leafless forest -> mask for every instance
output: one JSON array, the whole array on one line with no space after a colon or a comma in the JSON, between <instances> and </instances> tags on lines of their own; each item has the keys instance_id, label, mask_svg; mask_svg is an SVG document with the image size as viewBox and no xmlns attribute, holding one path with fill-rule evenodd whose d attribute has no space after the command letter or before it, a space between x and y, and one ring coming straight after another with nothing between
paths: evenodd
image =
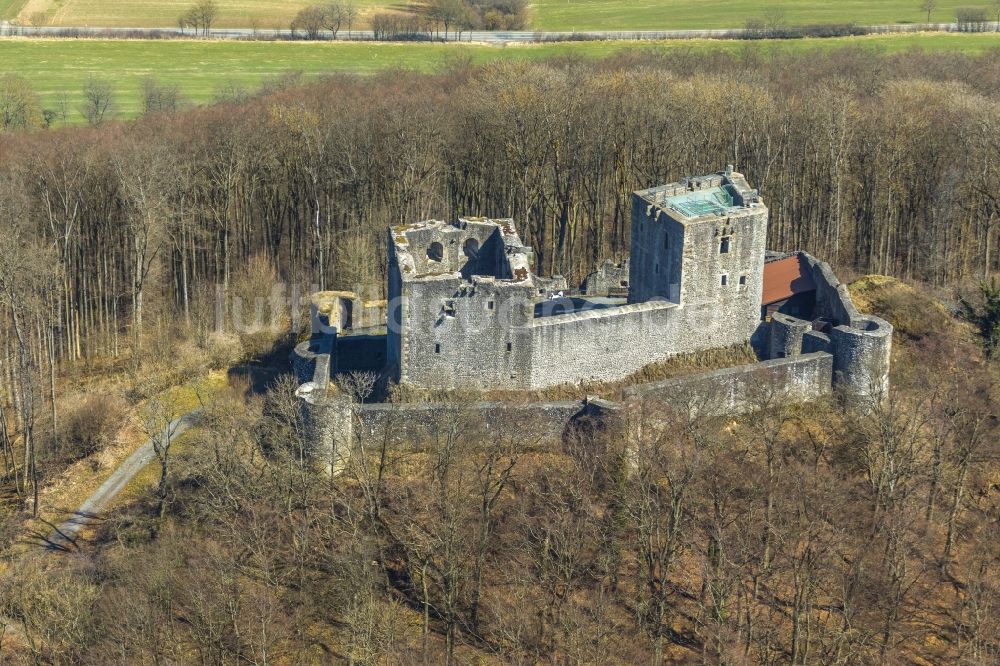
<instances>
[{"instance_id":1,"label":"leafless forest","mask_svg":"<svg viewBox=\"0 0 1000 666\"><path fill-rule=\"evenodd\" d=\"M1000 508L995 371L974 331L926 293L967 292L996 273L1000 193L1000 50L980 57L850 50L769 56L751 49L733 54L630 55L599 62L501 63L478 68L459 61L435 76L401 72L281 87L250 100L88 128L0 134L0 442L3 460L0 615L21 627L0 641L0 663L433 663L980 664L1000 661ZM103 525L86 553L24 555L20 524L37 509L39 491L68 464L98 449L124 406L96 397L65 409L63 399L102 371L125 377L120 402L139 402L174 381L266 351L277 335L222 345L213 318L218 299L267 297L275 282L328 289L383 284L386 228L427 217L514 216L543 273L578 280L601 261L628 253L630 191L733 164L760 190L771 211L770 247L808 250L841 270L892 275L909 283L872 281L858 297L898 328L892 397L872 410L853 411L832 403L790 408L761 390L756 411L736 421L695 420L684 406L636 405L620 431L576 431L559 447L537 441L530 423L480 422L458 407L436 414L432 441L412 442L360 432L349 470L333 480L312 468L290 383L281 380L265 398L233 390L212 400L193 446L163 464L160 485Z\"/></svg>"},{"instance_id":2,"label":"leafless forest","mask_svg":"<svg viewBox=\"0 0 1000 666\"><path fill-rule=\"evenodd\" d=\"M627 196L634 189L734 163L760 189L772 211L771 246L776 249L802 248L842 266L940 285L988 276L997 266L998 174L1000 167L1000 76L996 52L979 58L913 53L891 57L850 50L766 59L751 49L742 55L638 57L598 63L500 64L480 70L459 65L439 76L393 73L372 79L340 78L243 103L150 118L135 124L2 136L1 201L4 231L16 239L33 270L4 286L45 299L46 322L60 361L118 352L122 327L142 331L147 301L163 301L164 317L189 317L197 296L220 285L227 293L234 273L256 258L266 259L287 281L329 288L382 283L385 228L431 216L483 215L516 217L536 252L539 272L579 279L606 257L619 257L628 251ZM34 272L55 284L26 285Z\"/></svg>"}]
</instances>

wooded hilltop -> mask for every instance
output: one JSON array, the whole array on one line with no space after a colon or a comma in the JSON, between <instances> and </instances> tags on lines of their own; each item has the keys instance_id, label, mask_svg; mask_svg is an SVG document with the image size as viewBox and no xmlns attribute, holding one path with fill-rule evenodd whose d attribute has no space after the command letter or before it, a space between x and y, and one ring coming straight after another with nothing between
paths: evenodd
<instances>
[{"instance_id":1,"label":"wooded hilltop","mask_svg":"<svg viewBox=\"0 0 1000 666\"><path fill-rule=\"evenodd\" d=\"M623 663L794 664L995 663L1000 657L1000 493L995 349L1000 329L1000 293L987 287L1000 266L1000 48L981 56L846 50L771 55L749 48L739 53L636 52L597 62L454 64L441 74L391 72L370 77L338 76L305 86L289 77L247 100L78 128L0 133L0 443L2 454L0 616L17 622L19 634L0 638L0 658L19 663ZM539 272L578 281L603 261L628 256L630 192L729 165L746 174L770 208L769 248L810 251L846 275L881 274L852 286L860 307L887 317L898 331L890 400L861 411L830 403L788 407L762 391L754 412L738 419L697 419L675 405L643 405L620 437L582 428L557 449L536 442L529 423L484 422L459 407L436 414L438 440L398 445L359 434L358 451L343 475L331 479L311 466L291 378L278 379L264 396L241 384L203 401L204 421L185 453L166 464L155 496L141 496L99 529L88 552L24 556L24 521L39 510L39 493L70 464L98 452L126 410L199 373L286 352L297 331L246 335L216 326L219 303L270 297L271 289L384 289L387 228L428 218L513 217ZM88 396L88 379L103 372L124 378L115 400Z\"/></svg>"}]
</instances>

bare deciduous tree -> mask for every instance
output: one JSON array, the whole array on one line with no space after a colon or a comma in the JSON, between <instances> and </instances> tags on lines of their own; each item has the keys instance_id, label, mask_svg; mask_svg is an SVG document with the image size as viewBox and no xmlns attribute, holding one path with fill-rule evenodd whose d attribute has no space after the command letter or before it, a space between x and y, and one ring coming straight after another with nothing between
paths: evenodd
<instances>
[{"instance_id":1,"label":"bare deciduous tree","mask_svg":"<svg viewBox=\"0 0 1000 666\"><path fill-rule=\"evenodd\" d=\"M109 118L114 113L115 103L115 95L113 85L108 81L92 76L88 79L83 91L84 101L80 111L90 125L99 125Z\"/></svg>"},{"instance_id":2,"label":"bare deciduous tree","mask_svg":"<svg viewBox=\"0 0 1000 666\"><path fill-rule=\"evenodd\" d=\"M211 29L217 18L219 9L215 0L197 0L193 6L179 19L179 24L182 30L186 26L192 27L196 34L200 31L202 35L206 37L210 35Z\"/></svg>"},{"instance_id":3,"label":"bare deciduous tree","mask_svg":"<svg viewBox=\"0 0 1000 666\"><path fill-rule=\"evenodd\" d=\"M923 0L920 6L920 9L925 12L927 17L925 22L930 23L931 19L931 13L937 8L938 4L937 0Z\"/></svg>"}]
</instances>

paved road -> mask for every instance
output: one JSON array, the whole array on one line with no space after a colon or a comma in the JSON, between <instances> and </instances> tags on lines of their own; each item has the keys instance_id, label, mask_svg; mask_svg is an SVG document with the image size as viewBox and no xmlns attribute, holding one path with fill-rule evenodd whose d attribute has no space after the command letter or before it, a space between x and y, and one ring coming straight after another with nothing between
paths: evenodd
<instances>
[{"instance_id":1,"label":"paved road","mask_svg":"<svg viewBox=\"0 0 1000 666\"><path fill-rule=\"evenodd\" d=\"M63 523L44 541L50 550L69 550L75 547L76 536L83 527L99 517L99 514L136 474L155 459L152 437L130 455L111 475L77 510L72 517ZM199 412L195 410L172 421L158 434L158 438L165 437L172 441L196 423ZM0 616L0 643L7 636L23 637L23 633L16 622L8 618Z\"/></svg>"},{"instance_id":2,"label":"paved road","mask_svg":"<svg viewBox=\"0 0 1000 666\"><path fill-rule=\"evenodd\" d=\"M130 455L92 495L78 508L70 518L59 526L47 539L47 547L56 550L66 550L74 547L76 535L84 526L100 517L100 513L107 505L127 484L136 474L155 459L152 437ZM170 442L191 427L196 422L199 412L195 411L184 415L170 422L156 437L161 438L167 437Z\"/></svg>"},{"instance_id":3,"label":"paved road","mask_svg":"<svg viewBox=\"0 0 1000 666\"><path fill-rule=\"evenodd\" d=\"M459 34L449 33L446 41L481 42L502 44L509 43L524 43L574 38L579 39L629 40L708 38L732 38L744 36L747 31L742 28L726 29L672 30L604 31L470 31ZM184 36L193 37L191 30L182 33L178 28L78 27L43 27L33 28L13 26L5 22L0 22L0 35L108 37L134 37L146 35L160 35L166 37ZM289 30L255 30L247 28L217 28L210 31L208 38L241 40L254 38L273 39L286 39L291 36ZM925 24L893 24L862 26L871 33L902 33L926 31L938 31L953 32L958 29L955 23L929 23ZM338 40L374 40L372 31L340 31ZM989 22L987 30L996 30L997 22ZM442 35L437 35L435 39L445 39Z\"/></svg>"}]
</instances>

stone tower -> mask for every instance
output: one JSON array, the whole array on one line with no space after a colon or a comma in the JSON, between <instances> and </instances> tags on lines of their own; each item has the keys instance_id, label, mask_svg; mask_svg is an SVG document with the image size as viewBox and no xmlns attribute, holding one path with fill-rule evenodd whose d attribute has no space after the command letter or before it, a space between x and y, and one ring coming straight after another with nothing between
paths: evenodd
<instances>
[{"instance_id":1,"label":"stone tower","mask_svg":"<svg viewBox=\"0 0 1000 666\"><path fill-rule=\"evenodd\" d=\"M682 181L633 193L629 303L663 300L676 304L685 311L690 324L712 340L712 346L726 346L747 341L759 325L768 216L768 211L755 190L751 189L743 176L730 168L712 175L688 178Z\"/></svg>"},{"instance_id":2,"label":"stone tower","mask_svg":"<svg viewBox=\"0 0 1000 666\"><path fill-rule=\"evenodd\" d=\"M402 384L431 388L525 388L530 380L531 325L536 297L552 283L531 274L532 249L522 244L512 220L462 219L456 222L428 221L390 230L387 335L387 358L396 380Z\"/></svg>"}]
</instances>

